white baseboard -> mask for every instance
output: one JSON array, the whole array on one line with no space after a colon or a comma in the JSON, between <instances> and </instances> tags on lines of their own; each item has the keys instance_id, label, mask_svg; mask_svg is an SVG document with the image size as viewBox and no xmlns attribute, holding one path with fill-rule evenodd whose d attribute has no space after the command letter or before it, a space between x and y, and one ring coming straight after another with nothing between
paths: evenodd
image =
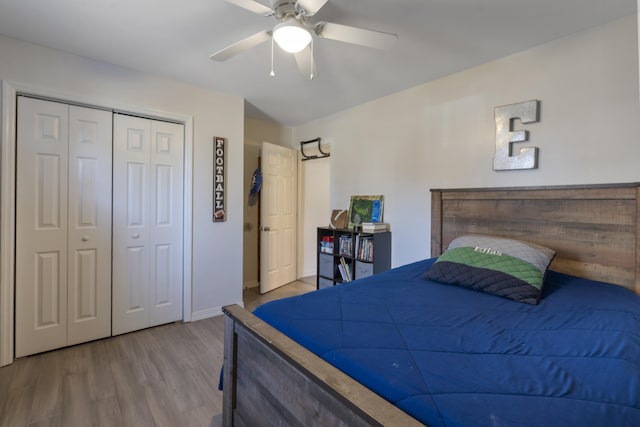
<instances>
[{"instance_id":1,"label":"white baseboard","mask_svg":"<svg viewBox=\"0 0 640 427\"><path fill-rule=\"evenodd\" d=\"M202 310L198 311L191 314L191 321L196 321L218 316L223 315L222 307L215 307L210 309ZM243 301L235 303L240 306L245 307Z\"/></svg>"},{"instance_id":2,"label":"white baseboard","mask_svg":"<svg viewBox=\"0 0 640 427\"><path fill-rule=\"evenodd\" d=\"M215 307L209 309L197 311L198 312L192 312L191 317L191 321L196 321L218 316L223 314L222 311L222 307Z\"/></svg>"}]
</instances>

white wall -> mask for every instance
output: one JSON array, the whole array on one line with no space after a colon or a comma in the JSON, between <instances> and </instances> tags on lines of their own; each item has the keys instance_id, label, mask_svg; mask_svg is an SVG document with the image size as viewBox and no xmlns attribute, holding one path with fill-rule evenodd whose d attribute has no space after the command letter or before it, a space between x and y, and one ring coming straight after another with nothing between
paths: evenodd
<instances>
[{"instance_id":1,"label":"white wall","mask_svg":"<svg viewBox=\"0 0 640 427\"><path fill-rule=\"evenodd\" d=\"M259 164L260 154L261 148L260 144L245 142L244 151L244 213L243 236L243 288L257 287L259 284L259 279L258 275L259 269L259 200L253 206L249 206L249 190L251 183L252 176Z\"/></svg>"},{"instance_id":2,"label":"white wall","mask_svg":"<svg viewBox=\"0 0 640 427\"><path fill-rule=\"evenodd\" d=\"M391 224L393 235L392 264L396 266L430 256L430 188L455 187L523 186L640 181L640 108L638 100L638 51L637 16L633 15L626 18L422 85L295 128L294 137L298 140L320 137L332 141L333 209L347 208L351 194L383 194L385 198L385 220ZM539 168L534 170L493 172L492 161L495 151L494 107L532 99L541 100L541 121L525 127L530 131L529 145L540 147Z\"/></svg>"},{"instance_id":3,"label":"white wall","mask_svg":"<svg viewBox=\"0 0 640 427\"><path fill-rule=\"evenodd\" d=\"M301 228L299 242L300 247L298 251L298 277L307 277L317 274L317 227L329 225L331 213L330 194L331 180L331 157L300 162L301 173L299 174L301 182L299 184L301 200L300 207ZM323 147L323 151L328 152L328 147Z\"/></svg>"},{"instance_id":4,"label":"white wall","mask_svg":"<svg viewBox=\"0 0 640 427\"><path fill-rule=\"evenodd\" d=\"M192 312L195 319L218 314L222 305L242 302L242 245L243 143L244 107L242 98L214 92L165 79L0 36L0 79L42 88L72 100L79 98L108 107L139 109L156 112L161 117L163 113L193 117L193 224ZM228 138L227 157L227 221L223 223L212 223L212 139L215 135Z\"/></svg>"}]
</instances>

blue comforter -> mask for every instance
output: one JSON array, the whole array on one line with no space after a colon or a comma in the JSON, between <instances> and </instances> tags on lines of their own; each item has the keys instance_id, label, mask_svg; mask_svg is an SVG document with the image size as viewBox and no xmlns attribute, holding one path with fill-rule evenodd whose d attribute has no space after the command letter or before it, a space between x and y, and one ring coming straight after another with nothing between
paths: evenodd
<instances>
[{"instance_id":1,"label":"blue comforter","mask_svg":"<svg viewBox=\"0 0 640 427\"><path fill-rule=\"evenodd\" d=\"M255 314L296 341L419 420L431 426L640 426L640 298L620 287L549 272L542 301L535 306L419 278L434 262L434 258L407 265L352 283L268 303L256 309Z\"/></svg>"}]
</instances>

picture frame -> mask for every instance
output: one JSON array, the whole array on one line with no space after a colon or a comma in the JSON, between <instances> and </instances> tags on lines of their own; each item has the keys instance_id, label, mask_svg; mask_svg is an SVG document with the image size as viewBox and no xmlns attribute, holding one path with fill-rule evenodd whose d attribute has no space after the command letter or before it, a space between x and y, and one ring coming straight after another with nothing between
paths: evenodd
<instances>
[{"instance_id":1,"label":"picture frame","mask_svg":"<svg viewBox=\"0 0 640 427\"><path fill-rule=\"evenodd\" d=\"M353 229L355 225L359 226L363 223L368 222L374 223L383 222L384 203L384 199L383 195L352 195L351 197L348 214L348 228Z\"/></svg>"}]
</instances>

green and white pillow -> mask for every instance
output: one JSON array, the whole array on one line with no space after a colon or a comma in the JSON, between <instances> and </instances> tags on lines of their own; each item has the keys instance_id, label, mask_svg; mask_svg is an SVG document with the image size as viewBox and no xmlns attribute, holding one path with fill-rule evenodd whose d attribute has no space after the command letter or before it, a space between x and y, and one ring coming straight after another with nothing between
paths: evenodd
<instances>
[{"instance_id":1,"label":"green and white pillow","mask_svg":"<svg viewBox=\"0 0 640 427\"><path fill-rule=\"evenodd\" d=\"M481 235L466 235L454 239L449 246L447 251L439 257L430 270L423 275L424 279L432 280L447 284L451 284L531 304L537 304L541 296L546 271L556 253L554 250L538 245L517 240Z\"/></svg>"}]
</instances>

